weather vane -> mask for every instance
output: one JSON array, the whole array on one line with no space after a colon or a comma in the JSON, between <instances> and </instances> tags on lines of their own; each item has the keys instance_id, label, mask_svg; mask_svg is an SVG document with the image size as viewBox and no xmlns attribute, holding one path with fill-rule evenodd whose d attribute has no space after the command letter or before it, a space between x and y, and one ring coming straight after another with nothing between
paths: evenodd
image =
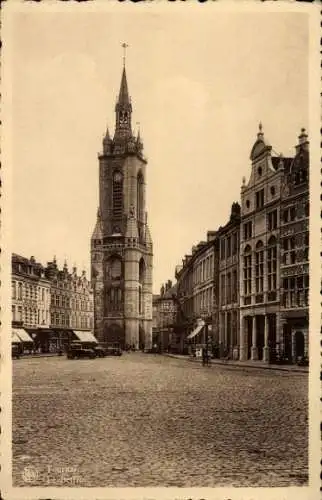
<instances>
[{"instance_id":1,"label":"weather vane","mask_svg":"<svg viewBox=\"0 0 322 500\"><path fill-rule=\"evenodd\" d=\"M124 43L122 44L123 50L123 66L125 67L126 51L126 49L130 46L126 43Z\"/></svg>"}]
</instances>

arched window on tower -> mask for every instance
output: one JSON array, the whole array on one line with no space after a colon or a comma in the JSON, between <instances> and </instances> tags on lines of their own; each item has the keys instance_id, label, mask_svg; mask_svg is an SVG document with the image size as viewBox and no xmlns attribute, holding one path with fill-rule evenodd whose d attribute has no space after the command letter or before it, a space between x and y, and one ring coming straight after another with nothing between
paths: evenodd
<instances>
[{"instance_id":1,"label":"arched window on tower","mask_svg":"<svg viewBox=\"0 0 322 500\"><path fill-rule=\"evenodd\" d=\"M123 177L120 171L116 171L113 175L113 184L112 188L113 204L113 216L116 217L121 217L123 212Z\"/></svg>"}]
</instances>

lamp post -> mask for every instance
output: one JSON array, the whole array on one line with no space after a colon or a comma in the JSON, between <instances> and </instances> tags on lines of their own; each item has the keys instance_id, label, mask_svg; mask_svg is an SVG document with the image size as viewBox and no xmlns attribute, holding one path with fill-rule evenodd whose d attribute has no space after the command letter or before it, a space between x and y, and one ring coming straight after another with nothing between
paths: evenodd
<instances>
[{"instance_id":1,"label":"lamp post","mask_svg":"<svg viewBox=\"0 0 322 500\"><path fill-rule=\"evenodd\" d=\"M206 309L202 309L201 312L201 319L203 319L204 323L204 334L205 354L205 359L207 365L208 363L208 329L209 323L208 314L208 310Z\"/></svg>"}]
</instances>

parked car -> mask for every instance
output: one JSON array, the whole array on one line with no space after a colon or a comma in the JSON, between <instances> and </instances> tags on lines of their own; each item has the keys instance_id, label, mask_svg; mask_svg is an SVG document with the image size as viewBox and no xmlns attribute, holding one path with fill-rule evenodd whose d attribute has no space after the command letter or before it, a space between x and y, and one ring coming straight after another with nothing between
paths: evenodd
<instances>
[{"instance_id":1,"label":"parked car","mask_svg":"<svg viewBox=\"0 0 322 500\"><path fill-rule=\"evenodd\" d=\"M11 353L12 357L13 360L13 358L20 359L20 350L18 345L12 345Z\"/></svg>"},{"instance_id":2,"label":"parked car","mask_svg":"<svg viewBox=\"0 0 322 500\"><path fill-rule=\"evenodd\" d=\"M107 356L120 356L122 355L122 351L120 347L115 345L116 346L110 346L112 345L105 347L106 355Z\"/></svg>"},{"instance_id":3,"label":"parked car","mask_svg":"<svg viewBox=\"0 0 322 500\"><path fill-rule=\"evenodd\" d=\"M97 357L104 357L108 355L107 349L104 347L100 345L97 345L92 348L96 354Z\"/></svg>"},{"instance_id":4,"label":"parked car","mask_svg":"<svg viewBox=\"0 0 322 500\"><path fill-rule=\"evenodd\" d=\"M72 344L67 351L67 358L69 359L73 359L88 358L92 359L96 358L96 354L93 348L86 348L81 345L80 345Z\"/></svg>"}]
</instances>

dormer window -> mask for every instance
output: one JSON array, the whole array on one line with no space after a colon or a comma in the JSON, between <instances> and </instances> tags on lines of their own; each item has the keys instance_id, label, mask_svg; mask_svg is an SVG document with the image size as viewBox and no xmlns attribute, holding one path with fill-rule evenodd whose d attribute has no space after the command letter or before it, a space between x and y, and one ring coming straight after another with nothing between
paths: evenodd
<instances>
[{"instance_id":1,"label":"dormer window","mask_svg":"<svg viewBox=\"0 0 322 500\"><path fill-rule=\"evenodd\" d=\"M262 168L260 165L257 170L257 171L259 178L262 174Z\"/></svg>"}]
</instances>

